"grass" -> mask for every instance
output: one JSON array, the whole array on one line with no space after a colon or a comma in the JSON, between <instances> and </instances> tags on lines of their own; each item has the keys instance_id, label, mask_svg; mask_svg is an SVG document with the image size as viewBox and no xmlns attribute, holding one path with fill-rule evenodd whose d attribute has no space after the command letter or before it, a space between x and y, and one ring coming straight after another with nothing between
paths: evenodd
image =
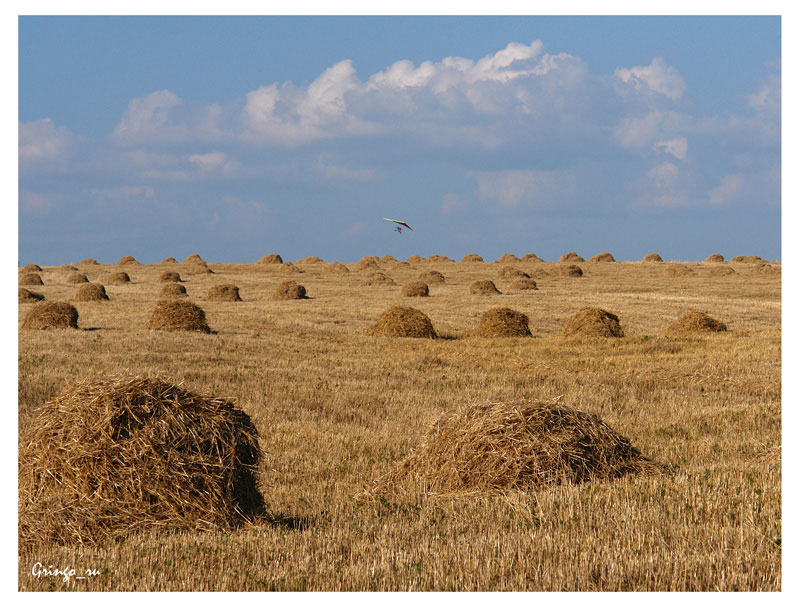
<instances>
[{"instance_id":1,"label":"grass","mask_svg":"<svg viewBox=\"0 0 800 605\"><path fill-rule=\"evenodd\" d=\"M780 275L751 274L748 266L737 265L738 276L713 277L704 263L687 263L695 273L685 278L666 277L662 264L581 263L585 276L537 278L538 290L508 291L503 280L496 282L503 296L469 295L470 282L496 277L493 264L428 262L407 267L378 264L398 284L406 283L424 268L439 270L447 279L413 304L431 318L440 340L375 337L364 334L386 308L402 303L399 285L364 289L354 263L349 274L329 274L317 265L305 265L302 280L313 298L293 301L272 300L273 289L287 277L269 265L208 264L215 273L184 276L189 299L204 309L213 334L151 331L144 329L161 287L162 265L127 266L131 284L106 286L111 300L101 304L76 302L81 330L19 331L19 428L34 420L38 406L61 391L66 381L125 369L147 375L160 374L194 392L233 398L258 427L264 459L259 478L270 518L232 533L149 532L93 547L48 546L19 554L19 590L264 590L695 591L728 590L777 591L781 589L781 340ZM522 399L554 400L597 415L649 457L673 468L669 476L626 476L618 480L495 496L362 500L359 495L418 445L436 419L470 402ZM566 318L585 306L599 306L619 316L626 337L606 340L565 340L560 336ZM483 313L499 304L527 314L533 338L467 338ZM664 331L682 312L699 309L727 324L727 333L669 337ZM35 562L100 570L100 575L82 581L32 576ZM44 285L37 288L50 300L67 300L74 290L56 267L43 267ZM205 301L209 286L231 282L238 284L243 303ZM84 270L93 283L119 269L100 264ZM516 263L524 272L551 265Z\"/></svg>"}]
</instances>

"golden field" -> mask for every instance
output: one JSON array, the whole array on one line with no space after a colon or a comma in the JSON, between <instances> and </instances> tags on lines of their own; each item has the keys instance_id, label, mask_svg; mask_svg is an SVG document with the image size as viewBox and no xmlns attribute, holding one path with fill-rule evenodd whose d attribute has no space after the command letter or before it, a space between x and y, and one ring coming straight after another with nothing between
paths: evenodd
<instances>
[{"instance_id":1,"label":"golden field","mask_svg":"<svg viewBox=\"0 0 800 605\"><path fill-rule=\"evenodd\" d=\"M329 272L325 263L295 262L296 274L281 265L208 263L213 274L191 274L186 264L126 265L75 265L92 282L105 284L110 301L77 303L79 330L19 330L19 432L36 421L37 409L71 381L123 371L164 378L193 392L230 398L253 419L263 456L258 478L269 515L261 521L227 533L154 531L129 535L124 541L83 547L50 545L20 550L19 590L434 591L779 591L781 580L781 263L765 273L752 263L725 263L735 274L714 275L718 263L680 263L692 271L682 276L667 270L678 263L579 262L583 277L552 276L557 262L462 263L438 260L398 263L386 259L376 264L395 284L362 285L375 270L348 263L348 273ZM418 446L436 420L470 402L548 400L597 415L652 459L673 469L671 473L558 486L534 491L454 497L363 498L363 493ZM179 272L191 301L204 309L212 334L146 330L167 270ZM397 305L412 306L428 315L440 339L390 338L365 334L385 309ZM618 314L625 336L607 339L563 338L564 321L587 305ZM531 338L481 338L470 336L485 310L504 306L528 315ZM664 333L677 317L690 310L701 310L726 324L728 332L678 336ZM41 267L42 286L25 286L53 301L71 299L77 288L65 267ZM98 576L68 582L31 574L35 564L99 570ZM443 273L446 282L430 284L430 297L401 297L401 286L430 269ZM508 265L535 276L538 290L511 290L500 271ZM275 286L289 278L306 287L308 300L273 300ZM206 300L212 285L237 284L242 302ZM470 283L490 278L503 295L470 294ZM123 270L131 276L129 284L109 284L106 277ZM19 325L32 304L19 304Z\"/></svg>"}]
</instances>

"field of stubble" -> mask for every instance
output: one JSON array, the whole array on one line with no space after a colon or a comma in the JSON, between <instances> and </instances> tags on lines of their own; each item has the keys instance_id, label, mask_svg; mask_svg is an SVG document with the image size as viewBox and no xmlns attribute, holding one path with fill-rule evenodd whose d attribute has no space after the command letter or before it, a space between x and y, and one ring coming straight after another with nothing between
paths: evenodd
<instances>
[{"instance_id":1,"label":"field of stubble","mask_svg":"<svg viewBox=\"0 0 800 605\"><path fill-rule=\"evenodd\" d=\"M19 553L19 590L454 591L776 591L781 589L781 275L756 273L752 265L731 263L737 274L713 277L710 263L688 263L692 276L667 277L664 263L580 263L584 277L538 277L538 290L510 291L497 263L420 262L405 266L380 263L397 285L363 286L366 271L327 274L319 264L296 264L305 272L286 275L273 266L209 263L215 274L189 275L178 265L79 266L92 282L124 269L133 283L106 286L110 302L77 302L80 330L19 331L19 430L35 420L37 408L71 380L124 370L161 376L194 392L233 398L257 426L264 458L259 478L270 518L232 533L131 534L124 542L90 547L47 547ZM418 444L436 418L469 402L557 398L565 405L596 414L648 456L675 469L671 476L635 476L525 493L452 499L363 500L356 497ZM180 271L191 301L203 307L213 334L160 332L144 329L162 286L158 277L167 269ZM386 308L400 303L426 312L441 338L434 340L375 337L364 334ZM565 320L583 306L599 306L619 316L626 337L606 340L564 340L560 334ZM500 305L528 314L532 338L479 339L468 336L484 311ZM668 325L688 310L701 310L728 324L726 333L680 337L663 335ZM28 286L51 300L68 300L75 290L62 267L43 267L44 286ZM430 268L442 272L447 283L431 286L429 298L401 298L401 285ZM100 570L100 576L67 582L32 575L33 564ZM274 286L291 277L306 287L309 300L272 301ZM236 283L244 302L207 302L210 285ZM503 295L481 296L468 293L475 279L493 279ZM530 272L556 263L519 263L514 266ZM30 305L20 303L20 323Z\"/></svg>"}]
</instances>

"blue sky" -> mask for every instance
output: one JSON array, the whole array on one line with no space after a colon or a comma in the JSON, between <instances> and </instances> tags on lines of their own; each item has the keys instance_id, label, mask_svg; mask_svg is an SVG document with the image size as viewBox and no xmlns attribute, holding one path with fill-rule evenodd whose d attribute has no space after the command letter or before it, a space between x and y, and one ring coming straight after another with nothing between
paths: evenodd
<instances>
[{"instance_id":1,"label":"blue sky","mask_svg":"<svg viewBox=\"0 0 800 605\"><path fill-rule=\"evenodd\" d=\"M754 254L773 260L781 256L781 19L774 17L48 17L19 18L19 261L56 265L89 257L110 263L129 253L144 263L197 253L210 262L251 262L272 251L291 261L311 255L350 263L368 254L397 256L443 254L457 259L473 251L492 261L503 253L536 253L547 261L573 250L586 257L609 250L618 260L637 260L651 251L674 260L702 260L710 254ZM406 219L415 230L397 235L383 217Z\"/></svg>"}]
</instances>

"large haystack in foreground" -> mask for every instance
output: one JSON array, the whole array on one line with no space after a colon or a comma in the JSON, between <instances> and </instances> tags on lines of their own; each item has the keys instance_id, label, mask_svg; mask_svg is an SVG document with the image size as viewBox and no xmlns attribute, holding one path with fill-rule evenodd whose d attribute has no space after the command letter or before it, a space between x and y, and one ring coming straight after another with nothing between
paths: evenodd
<instances>
[{"instance_id":1,"label":"large haystack in foreground","mask_svg":"<svg viewBox=\"0 0 800 605\"><path fill-rule=\"evenodd\" d=\"M39 543L88 544L123 537L141 529L227 531L262 512L265 504L257 488L256 475L261 454L256 431L248 415L227 400L197 395L161 380L131 376L114 376L68 385L59 396L43 405L39 415L19 438L19 539L22 547Z\"/></svg>"},{"instance_id":2,"label":"large haystack in foreground","mask_svg":"<svg viewBox=\"0 0 800 605\"><path fill-rule=\"evenodd\" d=\"M624 333L620 325L618 316L600 308L596 307L585 307L566 320L562 334L566 337L576 336L597 337L623 337Z\"/></svg>"},{"instance_id":3,"label":"large haystack in foreground","mask_svg":"<svg viewBox=\"0 0 800 605\"><path fill-rule=\"evenodd\" d=\"M507 308L493 308L486 311L481 317L479 324L472 333L473 336L480 337L520 337L531 336L528 317L523 313Z\"/></svg>"},{"instance_id":4,"label":"large haystack in foreground","mask_svg":"<svg viewBox=\"0 0 800 605\"><path fill-rule=\"evenodd\" d=\"M218 284L209 288L207 296L207 300L212 301L241 302L242 300L240 296L238 286L231 284Z\"/></svg>"},{"instance_id":5,"label":"large haystack in foreground","mask_svg":"<svg viewBox=\"0 0 800 605\"><path fill-rule=\"evenodd\" d=\"M75 307L67 302L59 301L42 301L33 306L26 315L20 329L41 329L39 330L70 328L78 329L78 313Z\"/></svg>"},{"instance_id":6,"label":"large haystack in foreground","mask_svg":"<svg viewBox=\"0 0 800 605\"><path fill-rule=\"evenodd\" d=\"M691 311L680 316L667 330L668 333L677 334L685 334L709 332L718 332L727 331L727 326L723 323L700 311Z\"/></svg>"},{"instance_id":7,"label":"large haystack in foreground","mask_svg":"<svg viewBox=\"0 0 800 605\"><path fill-rule=\"evenodd\" d=\"M429 317L423 312L411 307L394 306L384 312L374 325L367 329L366 334L371 335L397 337L430 338L438 337Z\"/></svg>"},{"instance_id":8,"label":"large haystack in foreground","mask_svg":"<svg viewBox=\"0 0 800 605\"><path fill-rule=\"evenodd\" d=\"M169 331L197 331L205 333L211 332L207 322L204 310L191 302L164 298L157 303L146 325L147 329Z\"/></svg>"},{"instance_id":9,"label":"large haystack in foreground","mask_svg":"<svg viewBox=\"0 0 800 605\"><path fill-rule=\"evenodd\" d=\"M287 300L306 299L307 297L305 287L292 280L287 280L280 283L274 290L273 297L276 300Z\"/></svg>"},{"instance_id":10,"label":"large haystack in foreground","mask_svg":"<svg viewBox=\"0 0 800 605\"><path fill-rule=\"evenodd\" d=\"M108 301L109 298L103 285L95 283L83 283L76 291L71 300L79 302L96 301Z\"/></svg>"},{"instance_id":11,"label":"large haystack in foreground","mask_svg":"<svg viewBox=\"0 0 800 605\"><path fill-rule=\"evenodd\" d=\"M542 489L555 485L614 479L629 473L655 473L663 471L663 467L645 457L624 437L615 432L597 416L560 405L528 401L515 403L488 403L466 406L436 422L421 445L413 450L399 466L379 479L371 490L373 494L447 496L478 495Z\"/></svg>"}]
</instances>

